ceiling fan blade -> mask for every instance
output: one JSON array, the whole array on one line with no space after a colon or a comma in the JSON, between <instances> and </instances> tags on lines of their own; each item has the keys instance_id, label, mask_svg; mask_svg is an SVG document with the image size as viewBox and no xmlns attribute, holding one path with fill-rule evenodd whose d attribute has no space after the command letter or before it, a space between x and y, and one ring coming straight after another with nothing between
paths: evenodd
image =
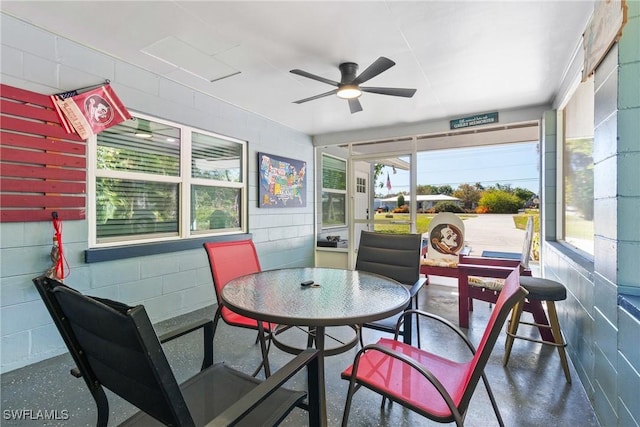
<instances>
[{"instance_id":1,"label":"ceiling fan blade","mask_svg":"<svg viewBox=\"0 0 640 427\"><path fill-rule=\"evenodd\" d=\"M325 97L336 94L338 90L339 89L335 89L328 92L317 95L307 98L296 101L293 101L293 103L299 104L313 100Z\"/></svg>"},{"instance_id":2,"label":"ceiling fan blade","mask_svg":"<svg viewBox=\"0 0 640 427\"><path fill-rule=\"evenodd\" d=\"M334 86L339 86L339 83L335 81L318 76L299 69L294 69L289 71L291 72L291 73L305 77L328 84Z\"/></svg>"},{"instance_id":3,"label":"ceiling fan blade","mask_svg":"<svg viewBox=\"0 0 640 427\"><path fill-rule=\"evenodd\" d=\"M360 90L364 92L374 93L378 94L395 96L411 98L415 93L417 89L399 88L394 88L372 87L360 87Z\"/></svg>"},{"instance_id":4,"label":"ceiling fan blade","mask_svg":"<svg viewBox=\"0 0 640 427\"><path fill-rule=\"evenodd\" d=\"M395 65L395 62L385 57L380 57L375 61L357 77L352 83L358 85L365 82L387 70Z\"/></svg>"},{"instance_id":5,"label":"ceiling fan blade","mask_svg":"<svg viewBox=\"0 0 640 427\"><path fill-rule=\"evenodd\" d=\"M363 110L361 104L357 98L352 98L354 99L348 99L350 110L352 114L359 112Z\"/></svg>"}]
</instances>

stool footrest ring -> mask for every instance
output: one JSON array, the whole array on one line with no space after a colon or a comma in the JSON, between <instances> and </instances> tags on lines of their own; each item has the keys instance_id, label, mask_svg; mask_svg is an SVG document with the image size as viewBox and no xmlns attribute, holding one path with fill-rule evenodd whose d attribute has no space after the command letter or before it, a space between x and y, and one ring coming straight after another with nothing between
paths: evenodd
<instances>
[{"instance_id":1,"label":"stool footrest ring","mask_svg":"<svg viewBox=\"0 0 640 427\"><path fill-rule=\"evenodd\" d=\"M557 347L566 347L567 345L564 341L560 343L552 342L544 340L529 337L510 333L511 332L507 332L507 335L513 338L516 338L538 343L550 345Z\"/></svg>"}]
</instances>

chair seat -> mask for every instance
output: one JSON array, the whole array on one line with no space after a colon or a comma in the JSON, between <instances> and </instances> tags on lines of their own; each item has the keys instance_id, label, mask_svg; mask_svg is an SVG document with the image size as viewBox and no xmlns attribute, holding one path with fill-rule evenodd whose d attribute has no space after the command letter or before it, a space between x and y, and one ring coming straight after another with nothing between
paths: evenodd
<instances>
[{"instance_id":1,"label":"chair seat","mask_svg":"<svg viewBox=\"0 0 640 427\"><path fill-rule=\"evenodd\" d=\"M434 414L445 419L453 415L443 399L432 384L416 370L409 370L408 365L378 351L370 350L361 357L357 377L357 381L373 389L382 391L384 395L392 396L412 406L413 411ZM410 357L423 365L439 379L452 398L457 407L460 402L468 380L469 366L470 362L458 363L392 339L382 338L376 344L392 349ZM349 379L352 371L352 365L341 373L342 379Z\"/></svg>"},{"instance_id":2,"label":"chair seat","mask_svg":"<svg viewBox=\"0 0 640 427\"><path fill-rule=\"evenodd\" d=\"M529 293L527 298L531 300L552 301L558 301L565 300L567 296L565 286L558 282L547 279L536 277L526 277L524 276L520 278L520 283Z\"/></svg>"},{"instance_id":3,"label":"chair seat","mask_svg":"<svg viewBox=\"0 0 640 427\"><path fill-rule=\"evenodd\" d=\"M232 369L223 364L219 363L201 372L181 385L180 387L186 403L196 426L203 426L230 407L262 382L252 377ZM237 426L272 426L278 424L290 412L292 408L306 397L306 392L279 388L241 421ZM124 422L121 426L159 426L164 425L142 411Z\"/></svg>"},{"instance_id":4,"label":"chair seat","mask_svg":"<svg viewBox=\"0 0 640 427\"><path fill-rule=\"evenodd\" d=\"M505 280L504 279L483 277L475 276L468 276L468 282L470 286L486 288L495 291L499 291L503 288Z\"/></svg>"},{"instance_id":5,"label":"chair seat","mask_svg":"<svg viewBox=\"0 0 640 427\"><path fill-rule=\"evenodd\" d=\"M244 316L236 313L232 311L225 307L222 307L222 317L226 323L235 326L244 327L253 329L257 329L258 325L256 320ZM266 332L270 332L275 329L275 325L267 322L263 322L263 327Z\"/></svg>"}]
</instances>

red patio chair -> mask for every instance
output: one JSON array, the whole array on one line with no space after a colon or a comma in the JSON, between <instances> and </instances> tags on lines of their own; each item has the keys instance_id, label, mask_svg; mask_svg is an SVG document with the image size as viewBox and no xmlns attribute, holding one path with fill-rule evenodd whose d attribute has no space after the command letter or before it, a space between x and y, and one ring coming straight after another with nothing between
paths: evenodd
<instances>
[{"instance_id":1,"label":"red patio chair","mask_svg":"<svg viewBox=\"0 0 640 427\"><path fill-rule=\"evenodd\" d=\"M454 422L459 426L463 425L470 400L481 377L500 425L504 425L496 402L484 372L484 369L507 317L514 305L523 300L528 292L519 285L519 272L516 268L508 277L492 311L487 326L477 349L460 329L441 317L418 310L405 311L405 317L417 314L437 321L447 326L465 342L473 355L469 361L460 362L399 342L397 332L394 339L381 338L376 344L368 345L358 352L352 365L342 372L341 377L350 381L342 425L347 425L353 394L362 386L383 395L383 400L388 398L421 415L438 422L445 423Z\"/></svg>"},{"instance_id":2,"label":"red patio chair","mask_svg":"<svg viewBox=\"0 0 640 427\"><path fill-rule=\"evenodd\" d=\"M238 314L223 306L221 296L222 290L229 281L240 276L262 271L254 244L249 238L244 240L217 242L207 242L203 244L209 260L217 303L217 308L214 319L213 333L214 337L218 322L220 318L229 325L250 329L258 330L258 324L256 320ZM268 351L268 347L266 343L266 336L258 336L263 356L263 362L258 367L253 375L254 377L263 366L267 377L270 373L269 367L264 358ZM271 334L275 329L276 325L263 321L263 327L266 335Z\"/></svg>"}]
</instances>

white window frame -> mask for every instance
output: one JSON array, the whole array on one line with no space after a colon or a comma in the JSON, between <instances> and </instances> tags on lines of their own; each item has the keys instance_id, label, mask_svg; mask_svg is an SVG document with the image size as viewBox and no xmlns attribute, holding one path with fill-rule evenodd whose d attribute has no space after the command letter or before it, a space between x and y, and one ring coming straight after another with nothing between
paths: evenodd
<instances>
[{"instance_id":1,"label":"white window frame","mask_svg":"<svg viewBox=\"0 0 640 427\"><path fill-rule=\"evenodd\" d=\"M556 156L557 168L556 177L557 181L556 192L556 240L566 247L570 250L587 259L593 260L594 256L595 246L590 250L576 246L576 245L570 241L576 237L571 235L569 240L567 240L566 219L565 169L565 150L566 146L565 111L569 103L575 94L579 86L582 82L581 77L576 77L563 102L559 105L556 116ZM595 199L594 193L592 195L592 203ZM595 234L592 243L595 243ZM590 79L596 79L593 75Z\"/></svg>"},{"instance_id":2,"label":"white window frame","mask_svg":"<svg viewBox=\"0 0 640 427\"><path fill-rule=\"evenodd\" d=\"M344 218L345 220L343 224L337 224L325 225L324 220L322 223L322 230L328 230L338 228L343 228L347 226L348 218L348 206L349 202L348 197L348 177L349 167L347 159L325 153L321 153L321 171L320 178L321 182L320 207L321 219L324 215L322 203L322 193L327 192L337 194L343 194L345 198L344 211ZM333 189L324 187L324 157L329 157L344 162L345 166L345 189L343 190Z\"/></svg>"},{"instance_id":3,"label":"white window frame","mask_svg":"<svg viewBox=\"0 0 640 427\"><path fill-rule=\"evenodd\" d=\"M169 176L130 172L103 170L97 170L97 136L92 136L87 142L87 192L88 248L100 248L158 242L166 242L210 236L240 234L248 232L248 182L247 141L240 140L201 129L173 122L136 112L130 112L132 116L162 124L179 128L181 136L180 157L180 176ZM134 239L125 236L98 243L97 239L96 184L96 178L117 178L169 183L178 183L179 203L178 209L179 221L178 234L164 235L145 236ZM192 185L201 185L239 189L241 194L240 221L240 228L205 231L195 231L190 230L191 210L191 193L190 189ZM192 131L201 134L237 143L242 147L241 153L241 182L222 181L191 177L191 141Z\"/></svg>"}]
</instances>

